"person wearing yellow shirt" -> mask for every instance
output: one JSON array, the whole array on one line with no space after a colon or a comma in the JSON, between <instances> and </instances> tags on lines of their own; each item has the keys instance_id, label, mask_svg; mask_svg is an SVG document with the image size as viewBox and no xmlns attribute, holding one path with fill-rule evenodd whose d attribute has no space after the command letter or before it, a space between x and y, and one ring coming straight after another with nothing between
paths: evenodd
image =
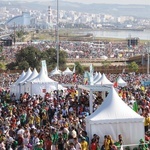
<instances>
[{"instance_id":1,"label":"person wearing yellow shirt","mask_svg":"<svg viewBox=\"0 0 150 150\"><path fill-rule=\"evenodd\" d=\"M88 144L85 138L83 137L82 136L81 146L82 150L88 150L89 148Z\"/></svg>"},{"instance_id":2,"label":"person wearing yellow shirt","mask_svg":"<svg viewBox=\"0 0 150 150\"><path fill-rule=\"evenodd\" d=\"M145 128L145 132L147 132L150 124L150 117L147 112L144 117L145 117L144 124Z\"/></svg>"},{"instance_id":3,"label":"person wearing yellow shirt","mask_svg":"<svg viewBox=\"0 0 150 150\"><path fill-rule=\"evenodd\" d=\"M47 115L46 112L43 112L42 117L42 125L44 125L45 127L48 117L47 119Z\"/></svg>"},{"instance_id":4,"label":"person wearing yellow shirt","mask_svg":"<svg viewBox=\"0 0 150 150\"><path fill-rule=\"evenodd\" d=\"M35 120L34 118L36 126L40 126L41 122L41 117L40 119L39 115L35 115Z\"/></svg>"},{"instance_id":5,"label":"person wearing yellow shirt","mask_svg":"<svg viewBox=\"0 0 150 150\"><path fill-rule=\"evenodd\" d=\"M31 125L35 124L34 123L34 117L31 113L29 117L29 122L27 122Z\"/></svg>"}]
</instances>

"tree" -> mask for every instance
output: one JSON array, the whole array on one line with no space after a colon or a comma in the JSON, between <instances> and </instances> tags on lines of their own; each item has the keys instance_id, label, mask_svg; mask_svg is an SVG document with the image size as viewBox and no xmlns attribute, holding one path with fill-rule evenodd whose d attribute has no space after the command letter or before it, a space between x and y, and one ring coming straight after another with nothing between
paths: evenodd
<instances>
[{"instance_id":1,"label":"tree","mask_svg":"<svg viewBox=\"0 0 150 150\"><path fill-rule=\"evenodd\" d=\"M15 67L17 66L15 62L12 62L6 65L7 69L12 70L18 69Z\"/></svg>"},{"instance_id":2,"label":"tree","mask_svg":"<svg viewBox=\"0 0 150 150\"><path fill-rule=\"evenodd\" d=\"M0 52L2 52L3 48L4 47L0 46Z\"/></svg>"},{"instance_id":3,"label":"tree","mask_svg":"<svg viewBox=\"0 0 150 150\"><path fill-rule=\"evenodd\" d=\"M132 72L137 72L139 68L139 67L136 62L131 62L128 66L129 70Z\"/></svg>"},{"instance_id":4,"label":"tree","mask_svg":"<svg viewBox=\"0 0 150 150\"><path fill-rule=\"evenodd\" d=\"M19 69L27 69L28 67L35 68L38 70L40 69L41 65L41 60L46 60L48 70L49 69L54 69L55 66L56 68L57 58L57 51L55 49L51 48L45 51L42 51L42 52L36 48L32 46L30 46L25 48L24 48L19 51L16 55L16 62L8 64L7 63L7 68L11 70L16 68ZM63 51L60 51L59 54L59 64L60 68L65 68L66 62L67 53Z\"/></svg>"},{"instance_id":5,"label":"tree","mask_svg":"<svg viewBox=\"0 0 150 150\"><path fill-rule=\"evenodd\" d=\"M18 68L22 70L26 70L30 67L28 62L24 60L25 61L23 61L18 64Z\"/></svg>"},{"instance_id":6,"label":"tree","mask_svg":"<svg viewBox=\"0 0 150 150\"><path fill-rule=\"evenodd\" d=\"M27 67L35 68L39 69L41 60L41 52L36 48L32 46L28 47L27 47L23 49L16 54L16 64L18 67L18 69L22 69L23 65L22 67L23 64L26 65L27 65ZM25 66L23 67L27 68Z\"/></svg>"},{"instance_id":7,"label":"tree","mask_svg":"<svg viewBox=\"0 0 150 150\"><path fill-rule=\"evenodd\" d=\"M84 73L84 69L82 65L78 62L75 62L76 69L76 73L81 74L83 74Z\"/></svg>"},{"instance_id":8,"label":"tree","mask_svg":"<svg viewBox=\"0 0 150 150\"><path fill-rule=\"evenodd\" d=\"M108 68L111 64L111 62L106 60L101 62L104 67Z\"/></svg>"},{"instance_id":9,"label":"tree","mask_svg":"<svg viewBox=\"0 0 150 150\"><path fill-rule=\"evenodd\" d=\"M1 62L0 63L0 70L6 70L6 66L5 63Z\"/></svg>"},{"instance_id":10,"label":"tree","mask_svg":"<svg viewBox=\"0 0 150 150\"><path fill-rule=\"evenodd\" d=\"M57 63L57 51L55 49L51 48L42 53L42 59L45 60L46 60L48 68L50 69L54 69L56 67ZM63 51L59 51L59 66L62 70L63 69L65 68L66 64L67 53Z\"/></svg>"}]
</instances>

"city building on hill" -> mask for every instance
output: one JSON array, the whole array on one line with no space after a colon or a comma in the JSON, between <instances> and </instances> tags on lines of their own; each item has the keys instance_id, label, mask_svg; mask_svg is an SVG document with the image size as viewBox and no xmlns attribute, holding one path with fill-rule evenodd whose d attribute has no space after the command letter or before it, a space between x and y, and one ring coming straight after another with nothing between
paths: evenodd
<instances>
[{"instance_id":1,"label":"city building on hill","mask_svg":"<svg viewBox=\"0 0 150 150\"><path fill-rule=\"evenodd\" d=\"M31 21L32 17L31 17L29 12L22 12L22 15L16 16L8 20L6 23L8 26L14 26L14 22L16 26L30 26L31 25Z\"/></svg>"}]
</instances>

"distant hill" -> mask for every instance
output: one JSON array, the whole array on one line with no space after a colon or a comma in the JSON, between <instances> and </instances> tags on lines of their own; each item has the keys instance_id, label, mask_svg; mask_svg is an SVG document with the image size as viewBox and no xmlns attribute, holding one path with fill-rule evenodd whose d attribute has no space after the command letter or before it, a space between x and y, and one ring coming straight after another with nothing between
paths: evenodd
<instances>
[{"instance_id":1,"label":"distant hill","mask_svg":"<svg viewBox=\"0 0 150 150\"><path fill-rule=\"evenodd\" d=\"M123 16L123 15L139 17L144 18L150 18L150 5L126 5L108 4L86 4L80 3L61 1L63 0L59 1L59 9L62 10L74 11L92 13L99 13L110 14L116 16ZM46 11L49 4L52 8L52 9L56 9L56 1L43 1L41 0L40 2L35 0L35 1L30 2L26 1L27 2L17 1L13 2L9 1L5 1L1 0L0 2L0 6L15 7L22 8L35 9L43 11Z\"/></svg>"}]
</instances>

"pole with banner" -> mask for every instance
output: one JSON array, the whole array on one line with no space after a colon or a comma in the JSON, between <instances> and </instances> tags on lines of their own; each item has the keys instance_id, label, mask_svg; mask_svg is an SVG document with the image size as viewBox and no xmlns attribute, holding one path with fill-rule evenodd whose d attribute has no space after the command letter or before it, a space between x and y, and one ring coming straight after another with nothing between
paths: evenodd
<instances>
[{"instance_id":1,"label":"pole with banner","mask_svg":"<svg viewBox=\"0 0 150 150\"><path fill-rule=\"evenodd\" d=\"M47 67L46 62L46 60L42 60L41 63L42 63L42 67L44 70L46 75L48 75Z\"/></svg>"}]
</instances>

